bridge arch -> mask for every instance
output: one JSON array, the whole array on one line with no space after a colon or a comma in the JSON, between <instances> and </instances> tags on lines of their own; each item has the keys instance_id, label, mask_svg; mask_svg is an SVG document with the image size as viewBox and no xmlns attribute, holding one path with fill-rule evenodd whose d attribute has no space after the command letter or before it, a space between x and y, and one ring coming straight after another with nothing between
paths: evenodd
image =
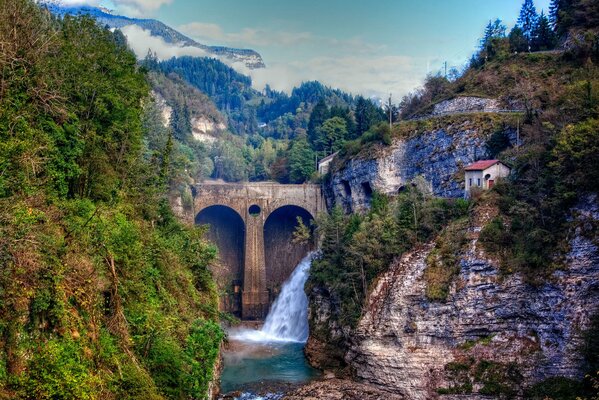
<instances>
[{"instance_id":1,"label":"bridge arch","mask_svg":"<svg viewBox=\"0 0 599 400\"><path fill-rule=\"evenodd\" d=\"M299 262L312 248L311 243L293 243L293 234L298 224L298 218L301 218L303 224L310 227L315 217L303 207L295 205L283 205L271 211L264 223L265 265L265 270L267 278L267 288L271 302L279 292L282 284L291 274L295 267Z\"/></svg>"},{"instance_id":2,"label":"bridge arch","mask_svg":"<svg viewBox=\"0 0 599 400\"><path fill-rule=\"evenodd\" d=\"M196 223L207 223L211 218L215 227L221 226L220 232L211 228L208 237L216 242L222 254L230 254L226 249L232 247L239 248L239 240L244 240L242 263L238 261L240 257L238 250L234 260L228 259L236 267L225 267L225 275L230 282L242 280L241 295L241 318L246 319L261 319L265 317L270 305L282 283L309 249L307 245L299 246L290 242L299 216L307 224L321 212L326 212L324 197L320 186L315 184L285 185L271 182L229 183L208 181L194 186L194 217ZM229 232L228 236L235 236L238 240L234 246L221 242L223 234L223 218L212 206L220 206L234 210L243 223L243 236L239 229L235 235ZM221 290L232 285L222 285L220 266L216 265L213 269ZM231 308L225 304L223 310L231 312ZM242 225L237 217L236 227Z\"/></svg>"},{"instance_id":3,"label":"bridge arch","mask_svg":"<svg viewBox=\"0 0 599 400\"><path fill-rule=\"evenodd\" d=\"M244 282L245 231L245 222L241 215L234 209L228 205L216 204L202 208L195 216L195 225L208 225L207 238L217 245L219 252L218 268L213 268L213 274L218 285L225 293L221 298L221 307L240 317L241 313L241 294Z\"/></svg>"}]
</instances>

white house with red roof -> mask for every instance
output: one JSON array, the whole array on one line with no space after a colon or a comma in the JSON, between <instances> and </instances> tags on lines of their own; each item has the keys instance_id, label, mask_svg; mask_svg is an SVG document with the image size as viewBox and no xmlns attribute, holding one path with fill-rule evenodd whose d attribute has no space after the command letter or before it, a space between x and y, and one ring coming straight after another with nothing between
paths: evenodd
<instances>
[{"instance_id":1,"label":"white house with red roof","mask_svg":"<svg viewBox=\"0 0 599 400\"><path fill-rule=\"evenodd\" d=\"M481 160L465 167L465 189L466 197L469 197L472 188L480 188L483 190L491 189L498 179L509 176L511 169L499 160Z\"/></svg>"}]
</instances>

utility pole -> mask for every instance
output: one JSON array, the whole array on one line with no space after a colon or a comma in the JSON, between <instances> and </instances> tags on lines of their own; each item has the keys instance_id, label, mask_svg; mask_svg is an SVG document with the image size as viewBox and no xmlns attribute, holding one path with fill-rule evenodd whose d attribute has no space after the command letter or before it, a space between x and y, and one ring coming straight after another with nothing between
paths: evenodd
<instances>
[{"instance_id":1,"label":"utility pole","mask_svg":"<svg viewBox=\"0 0 599 400\"><path fill-rule=\"evenodd\" d=\"M389 120L389 126L391 131L392 129L392 122L393 124L392 117L393 112L392 105L392 94L390 93L388 102Z\"/></svg>"},{"instance_id":2,"label":"utility pole","mask_svg":"<svg viewBox=\"0 0 599 400\"><path fill-rule=\"evenodd\" d=\"M447 78L447 61L445 61L444 63L445 75L446 80Z\"/></svg>"}]
</instances>

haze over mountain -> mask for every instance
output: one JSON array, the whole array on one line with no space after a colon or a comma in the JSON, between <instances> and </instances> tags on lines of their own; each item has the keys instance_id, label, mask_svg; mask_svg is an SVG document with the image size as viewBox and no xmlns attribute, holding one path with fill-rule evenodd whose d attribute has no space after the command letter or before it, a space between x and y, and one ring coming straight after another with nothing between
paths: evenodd
<instances>
[{"instance_id":1,"label":"haze over mountain","mask_svg":"<svg viewBox=\"0 0 599 400\"><path fill-rule=\"evenodd\" d=\"M230 64L241 64L250 70L265 67L261 55L256 51L249 49L240 49L222 46L210 46L202 44L182 34L176 30L155 19L147 19L133 18L114 14L105 8L80 5L64 5L58 2L50 1L45 3L52 12L62 16L66 14L76 15L81 14L90 15L103 25L122 30L127 37L131 47L139 58L143 58L149 50L155 52L159 58L166 59L175 56L187 55L216 57Z\"/></svg>"},{"instance_id":2,"label":"haze over mountain","mask_svg":"<svg viewBox=\"0 0 599 400\"><path fill-rule=\"evenodd\" d=\"M132 17L155 18L196 41L203 44L236 48L251 48L259 52L268 68L251 70L240 64L239 71L251 75L254 86L261 89L267 84L274 89L289 92L304 81L316 80L351 93L386 98L390 92L396 100L420 85L427 74L443 72L446 61L449 72L453 66L460 71L478 46L479 35L489 19L500 18L510 27L514 25L519 5L518 1L491 0L484 2L474 0L432 1L419 2L382 0L375 8L365 3L349 5L339 0L323 2L311 1L294 3L269 0L257 2L203 0L201 4L188 0L59 0L66 5L83 4L108 7L118 14ZM180 50L165 46L140 29L129 29L128 36L133 39L131 45L140 44L139 52L145 53L149 44L154 48L164 50L166 58L180 54ZM538 9L548 11L549 0L540 0L535 3Z\"/></svg>"}]
</instances>

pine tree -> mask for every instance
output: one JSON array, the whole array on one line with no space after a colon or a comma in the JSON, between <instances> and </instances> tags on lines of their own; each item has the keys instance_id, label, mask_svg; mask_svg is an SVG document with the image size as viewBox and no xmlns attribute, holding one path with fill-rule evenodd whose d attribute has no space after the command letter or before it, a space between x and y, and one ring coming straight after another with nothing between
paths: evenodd
<instances>
[{"instance_id":1,"label":"pine tree","mask_svg":"<svg viewBox=\"0 0 599 400\"><path fill-rule=\"evenodd\" d=\"M559 13L561 2L561 0L551 0L550 6L549 9L549 18L553 29L556 30L559 22Z\"/></svg>"},{"instance_id":2,"label":"pine tree","mask_svg":"<svg viewBox=\"0 0 599 400\"><path fill-rule=\"evenodd\" d=\"M550 5L549 14L549 18L552 27L555 32L560 35L566 32L571 23L572 19L572 11L574 0L552 0Z\"/></svg>"},{"instance_id":3,"label":"pine tree","mask_svg":"<svg viewBox=\"0 0 599 400\"><path fill-rule=\"evenodd\" d=\"M518 25L522 30L524 35L530 43L534 35L534 31L538 20L538 15L536 9L534 5L533 0L525 0L522 6L518 20Z\"/></svg>"},{"instance_id":4,"label":"pine tree","mask_svg":"<svg viewBox=\"0 0 599 400\"><path fill-rule=\"evenodd\" d=\"M311 112L307 130L308 138L309 142L313 144L317 141L319 134L319 128L330 116L329 110L326 104L323 99L320 99Z\"/></svg>"},{"instance_id":5,"label":"pine tree","mask_svg":"<svg viewBox=\"0 0 599 400\"><path fill-rule=\"evenodd\" d=\"M358 96L356 103L355 113L356 127L356 135L359 137L371 127L377 123L386 120L385 116L381 109L377 108L372 102L372 101L364 99L362 96Z\"/></svg>"},{"instance_id":6,"label":"pine tree","mask_svg":"<svg viewBox=\"0 0 599 400\"><path fill-rule=\"evenodd\" d=\"M481 49L485 49L491 42L495 38L501 38L505 37L506 31L506 27L499 18L494 21L490 20L488 24L485 29L483 37L481 40Z\"/></svg>"},{"instance_id":7,"label":"pine tree","mask_svg":"<svg viewBox=\"0 0 599 400\"><path fill-rule=\"evenodd\" d=\"M555 34L551 28L549 20L542 11L535 27L532 43L533 49L537 51L540 50L550 50L554 48L557 40Z\"/></svg>"},{"instance_id":8,"label":"pine tree","mask_svg":"<svg viewBox=\"0 0 599 400\"><path fill-rule=\"evenodd\" d=\"M511 31L509 35L510 50L513 52L524 52L528 50L528 41L524 35L522 30L519 26L515 26Z\"/></svg>"}]
</instances>

